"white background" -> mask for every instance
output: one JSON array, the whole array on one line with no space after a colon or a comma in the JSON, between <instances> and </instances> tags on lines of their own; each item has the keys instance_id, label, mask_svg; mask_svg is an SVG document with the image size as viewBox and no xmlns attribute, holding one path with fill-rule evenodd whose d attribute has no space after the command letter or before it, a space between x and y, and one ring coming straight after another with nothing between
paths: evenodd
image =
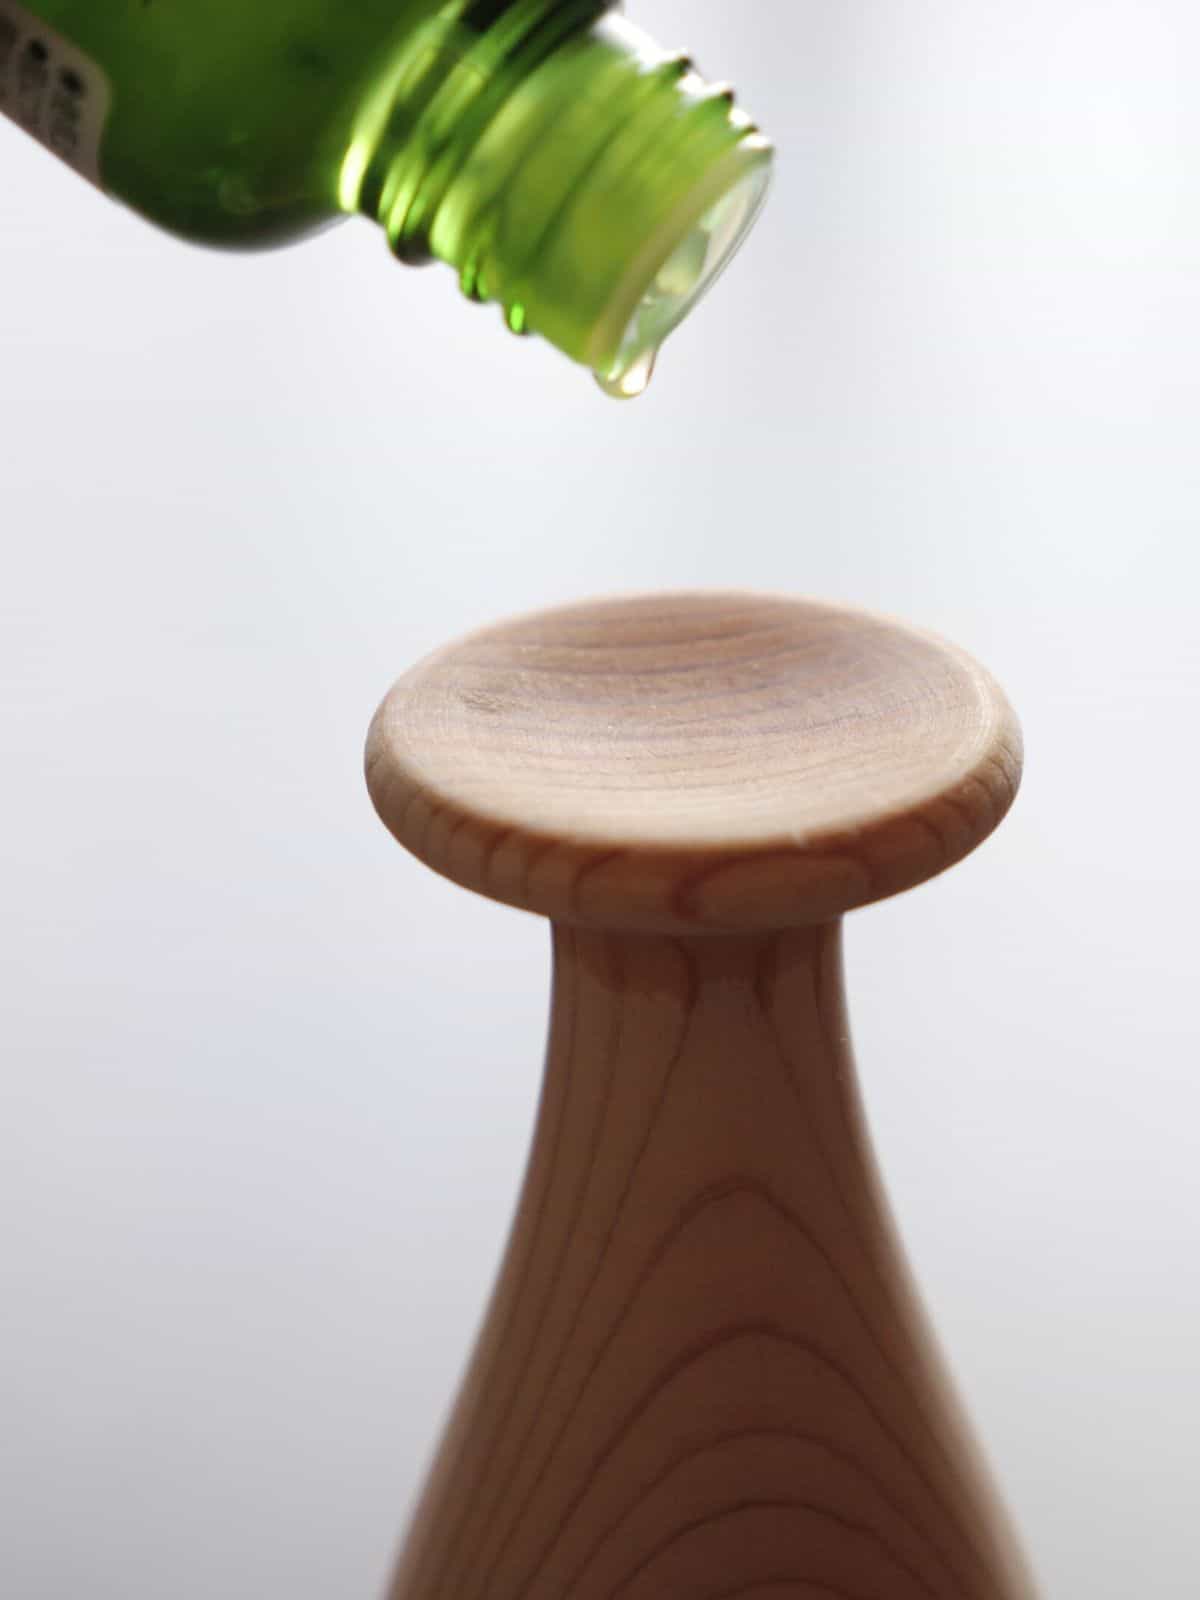
<instances>
[{"instance_id":1,"label":"white background","mask_svg":"<svg viewBox=\"0 0 1200 1600\"><path fill-rule=\"evenodd\" d=\"M429 648L493 617L599 591L728 583L862 602L941 630L976 653L1005 683L1027 726L1029 775L1018 809L994 841L945 880L850 922L851 1012L880 1151L922 1283L1049 1597L1193 1600L1200 1588L1200 1186L1196 779L1200 321L1200 15L1192 0L758 0L639 0L635 19L733 82L781 147L778 187L759 233L635 407L607 403L580 372L460 301L450 272L406 273L366 222L271 257L221 257L176 244L100 197L9 127L0 130L0 1342L0 1591L16 1600L346 1600L377 1595L491 1279L521 1169L539 1073L548 964L544 928L445 885L405 858L372 817L359 774L365 725L391 679Z\"/></svg>"}]
</instances>

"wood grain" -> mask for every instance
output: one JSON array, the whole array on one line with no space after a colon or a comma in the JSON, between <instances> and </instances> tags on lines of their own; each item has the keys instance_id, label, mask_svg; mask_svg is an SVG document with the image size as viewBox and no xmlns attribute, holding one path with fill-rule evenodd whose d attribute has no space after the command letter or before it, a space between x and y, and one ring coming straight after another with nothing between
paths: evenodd
<instances>
[{"instance_id":1,"label":"wood grain","mask_svg":"<svg viewBox=\"0 0 1200 1600\"><path fill-rule=\"evenodd\" d=\"M572 924L653 932L764 930L819 922L921 883L969 853L998 823L1014 797L1020 769L1020 729L1001 691L985 671L955 647L902 624L835 607L766 596L701 593L615 600L570 607L493 627L432 656L400 680L375 719L368 745L368 781L379 815L402 843L435 870L492 898Z\"/></svg>"},{"instance_id":2,"label":"wood grain","mask_svg":"<svg viewBox=\"0 0 1200 1600\"><path fill-rule=\"evenodd\" d=\"M801 603L703 595L580 608L490 631L435 657L393 693L372 730L371 787L386 821L421 857L503 900L556 907L553 999L546 1076L530 1163L503 1267L472 1362L400 1560L391 1600L1033 1600L1033 1585L960 1412L907 1270L872 1155L850 1050L837 917L821 914L852 881L786 871L779 864L829 859L832 839L870 873L852 895L885 894L937 871L987 834L1015 789L1019 743L1011 713L992 681L958 652L895 624ZM708 895L694 885L731 861L756 868L735 893ZM572 875L591 853L617 862L596 899ZM498 868L503 843L481 853L463 840L499 826L521 870ZM487 687L488 663L523 658L521 685ZM648 842L662 874L648 894L636 876ZM539 878L544 850L575 865ZM607 736L603 705L627 710Z\"/></svg>"}]
</instances>

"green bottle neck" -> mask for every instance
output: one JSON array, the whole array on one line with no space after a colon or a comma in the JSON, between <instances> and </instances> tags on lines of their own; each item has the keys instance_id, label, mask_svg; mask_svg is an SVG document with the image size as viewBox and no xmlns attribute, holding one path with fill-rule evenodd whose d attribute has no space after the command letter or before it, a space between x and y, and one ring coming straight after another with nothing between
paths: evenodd
<instances>
[{"instance_id":1,"label":"green bottle neck","mask_svg":"<svg viewBox=\"0 0 1200 1600\"><path fill-rule=\"evenodd\" d=\"M439 259L456 268L466 295L499 303L513 332L538 334L593 371L610 392L629 395L643 388L658 347L709 288L749 231L766 192L772 149L734 105L731 90L702 81L685 57L669 55L597 0L454 0L407 40L364 104L341 172L342 208L365 212L383 225L395 254L408 263Z\"/></svg>"}]
</instances>

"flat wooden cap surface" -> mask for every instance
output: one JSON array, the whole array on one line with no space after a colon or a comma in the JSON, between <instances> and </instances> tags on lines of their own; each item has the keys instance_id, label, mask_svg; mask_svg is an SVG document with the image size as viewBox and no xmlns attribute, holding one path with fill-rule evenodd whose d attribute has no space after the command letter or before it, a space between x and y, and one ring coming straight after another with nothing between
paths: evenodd
<instances>
[{"instance_id":1,"label":"flat wooden cap surface","mask_svg":"<svg viewBox=\"0 0 1200 1600\"><path fill-rule=\"evenodd\" d=\"M1021 766L1020 728L1001 690L984 670L953 645L889 619L806 601L748 594L696 593L609 599L508 621L434 653L399 681L375 717L367 750L368 784L379 815L401 843L431 868L484 895L564 922L644 932L752 931L816 923L912 887L964 857L994 829L1015 797Z\"/></svg>"}]
</instances>

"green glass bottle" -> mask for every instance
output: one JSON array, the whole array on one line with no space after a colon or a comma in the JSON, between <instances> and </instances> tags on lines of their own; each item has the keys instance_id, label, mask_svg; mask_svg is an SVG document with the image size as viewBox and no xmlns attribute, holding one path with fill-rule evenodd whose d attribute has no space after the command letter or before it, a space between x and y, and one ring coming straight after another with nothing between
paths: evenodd
<instances>
[{"instance_id":1,"label":"green glass bottle","mask_svg":"<svg viewBox=\"0 0 1200 1600\"><path fill-rule=\"evenodd\" d=\"M453 266L470 298L499 302L513 331L543 335L619 395L643 388L656 350L723 269L752 225L768 185L772 148L734 104L731 91L702 81L685 58L660 50L602 0L24 0L0 0L0 108L88 177L152 221L191 241L238 248L288 243L348 214L364 213L382 225L397 257L412 264L437 258Z\"/></svg>"}]
</instances>

